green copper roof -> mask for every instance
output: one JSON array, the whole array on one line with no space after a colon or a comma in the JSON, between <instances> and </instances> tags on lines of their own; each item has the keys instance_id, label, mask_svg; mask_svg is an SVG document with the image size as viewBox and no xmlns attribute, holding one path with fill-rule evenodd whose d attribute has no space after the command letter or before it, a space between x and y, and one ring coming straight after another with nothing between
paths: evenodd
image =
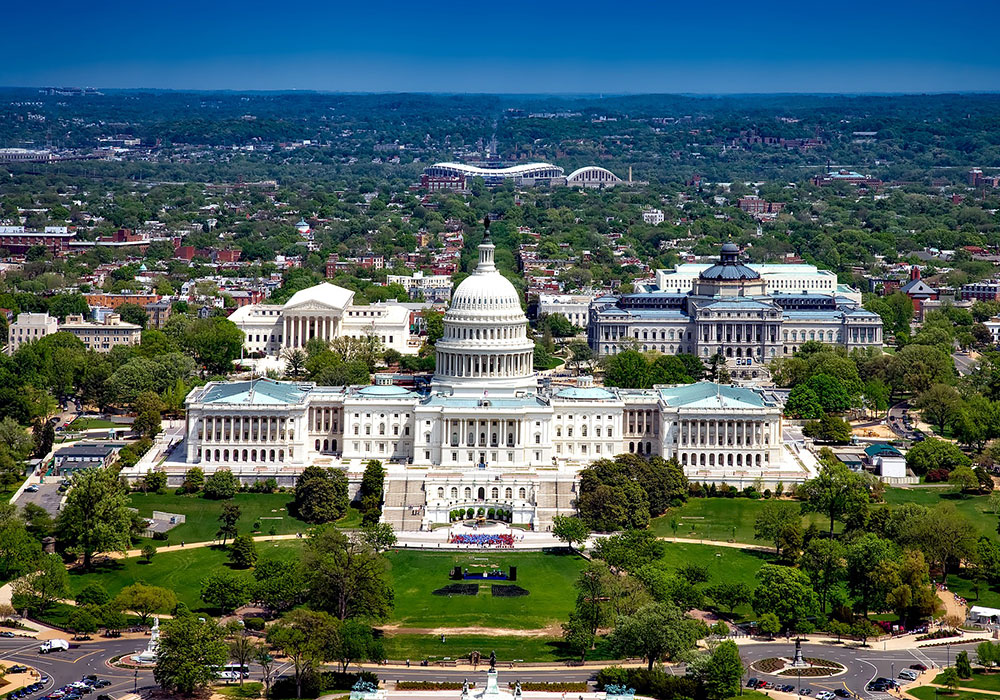
<instances>
[{"instance_id":1,"label":"green copper roof","mask_svg":"<svg viewBox=\"0 0 1000 700\"><path fill-rule=\"evenodd\" d=\"M720 385L710 382L698 382L698 383L660 389L661 398L670 406L682 406L690 408L722 408L745 407L763 407L767 405L762 397L757 393L749 389L725 385Z\"/></svg>"},{"instance_id":2,"label":"green copper roof","mask_svg":"<svg viewBox=\"0 0 1000 700\"><path fill-rule=\"evenodd\" d=\"M301 403L307 392L297 384L289 382L280 382L268 379L221 383L211 386L202 398L203 403L228 404L277 405L287 405Z\"/></svg>"}]
</instances>

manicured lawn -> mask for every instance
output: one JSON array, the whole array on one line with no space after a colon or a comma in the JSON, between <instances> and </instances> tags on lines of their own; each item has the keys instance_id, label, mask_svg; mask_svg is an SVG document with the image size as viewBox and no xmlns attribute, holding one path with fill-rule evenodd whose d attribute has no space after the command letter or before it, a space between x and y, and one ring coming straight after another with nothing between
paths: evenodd
<instances>
[{"instance_id":1,"label":"manicured lawn","mask_svg":"<svg viewBox=\"0 0 1000 700\"><path fill-rule=\"evenodd\" d=\"M156 554L150 564L145 564L138 558L111 561L89 573L70 572L70 586L73 596L91 582L101 584L112 597L125 587L139 581L173 590L179 600L193 610L200 610L205 607L200 598L200 582L215 570L228 566L227 550L222 548L204 547ZM302 544L296 540L274 543L257 543L259 558L295 559Z\"/></svg>"},{"instance_id":2,"label":"manicured lawn","mask_svg":"<svg viewBox=\"0 0 1000 700\"><path fill-rule=\"evenodd\" d=\"M484 659L488 659L490 652L495 650L501 670L504 664L516 660L543 662L561 661L578 658L568 652L560 639L545 637L497 637L466 635L446 635L443 644L439 635L396 634L385 636L384 643L386 657L392 660L410 660L415 663L423 659L429 659L432 663L446 658L455 659L465 657L472 651L479 651ZM614 655L610 653L604 640L600 640L596 649L588 654L588 660L614 659Z\"/></svg>"},{"instance_id":3,"label":"manicured lawn","mask_svg":"<svg viewBox=\"0 0 1000 700\"><path fill-rule=\"evenodd\" d=\"M754 523L766 500L760 499L714 497L710 498L691 498L682 506L670 509L662 516L653 519L651 527L658 536L675 537L670 521L676 519L678 523L676 537L721 541L733 541L766 545L771 544L754 539ZM828 520L817 514L808 514L802 517L804 528L814 521L823 530L828 529ZM796 501L787 501L797 505Z\"/></svg>"},{"instance_id":4,"label":"manicured lawn","mask_svg":"<svg viewBox=\"0 0 1000 700\"><path fill-rule=\"evenodd\" d=\"M703 588L722 581L741 582L746 583L752 590L757 584L755 576L760 567L772 560L774 555L763 552L742 550L726 547L715 547L706 545L679 543L668 543L666 547L665 559L671 566L678 567L690 563L707 566L709 578ZM750 605L736 607L735 614L744 618L753 617Z\"/></svg>"},{"instance_id":5,"label":"manicured lawn","mask_svg":"<svg viewBox=\"0 0 1000 700\"><path fill-rule=\"evenodd\" d=\"M988 506L988 496L959 497L954 491L952 487L937 488L933 487L907 489L899 488L887 489L885 498L887 503L891 505L901 505L907 503L912 503L928 507L933 507L942 502L948 502L953 504L958 512L965 515L970 522L979 530L980 534L993 538L997 538L997 517Z\"/></svg>"},{"instance_id":6,"label":"manicured lawn","mask_svg":"<svg viewBox=\"0 0 1000 700\"><path fill-rule=\"evenodd\" d=\"M1000 692L1000 672L984 673L978 670L974 670L972 679L961 679L961 687L979 690L996 691ZM943 685L942 674L938 674L932 682ZM970 657L974 653L970 651Z\"/></svg>"},{"instance_id":7,"label":"manicured lawn","mask_svg":"<svg viewBox=\"0 0 1000 700\"><path fill-rule=\"evenodd\" d=\"M81 417L74 420L70 423L69 430L85 430L103 428L127 428L127 425L119 424L106 419Z\"/></svg>"},{"instance_id":8,"label":"manicured lawn","mask_svg":"<svg viewBox=\"0 0 1000 700\"><path fill-rule=\"evenodd\" d=\"M241 508L241 517L238 523L239 533L262 535L272 534L291 534L306 531L312 526L288 514L288 507L292 500L292 493L261 494L257 493L237 493L231 501L215 501L196 495L153 494L133 493L131 497L132 506L138 509L140 515L150 517L153 510L186 515L186 522L170 530L168 534L169 543L213 541L219 526L218 519L224 503L233 502ZM336 524L341 527L350 528L360 526L360 511L351 508L343 519ZM259 523L259 529L253 530L254 522Z\"/></svg>"},{"instance_id":9,"label":"manicured lawn","mask_svg":"<svg viewBox=\"0 0 1000 700\"><path fill-rule=\"evenodd\" d=\"M945 689L936 689L931 686L922 686L908 689L908 693L922 700L996 700L997 696L989 694L971 692L962 690L956 693L952 693Z\"/></svg>"},{"instance_id":10,"label":"manicured lawn","mask_svg":"<svg viewBox=\"0 0 1000 700\"><path fill-rule=\"evenodd\" d=\"M389 553L395 598L395 608L392 621L404 627L447 627L484 626L500 628L535 629L565 621L574 605L576 596L573 584L585 564L584 558L566 553L508 553L504 552L460 553L442 553L411 551ZM447 577L454 566L470 568L483 564L508 570L511 565L517 566L517 585L529 591L529 596L496 598L491 595L491 584L504 582L482 582L476 596L455 595L451 596L433 595L433 591L454 583Z\"/></svg>"}]
</instances>

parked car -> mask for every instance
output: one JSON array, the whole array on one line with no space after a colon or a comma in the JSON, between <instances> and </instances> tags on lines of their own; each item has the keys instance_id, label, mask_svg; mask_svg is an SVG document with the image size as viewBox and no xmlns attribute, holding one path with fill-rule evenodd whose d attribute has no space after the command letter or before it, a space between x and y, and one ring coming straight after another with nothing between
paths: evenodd
<instances>
[{"instance_id":1,"label":"parked car","mask_svg":"<svg viewBox=\"0 0 1000 700\"><path fill-rule=\"evenodd\" d=\"M758 679L756 677L752 677L747 681L746 686L746 687L755 689L757 686Z\"/></svg>"},{"instance_id":2,"label":"parked car","mask_svg":"<svg viewBox=\"0 0 1000 700\"><path fill-rule=\"evenodd\" d=\"M916 670L922 672L928 670L927 666L921 663L917 663L909 666L910 669Z\"/></svg>"},{"instance_id":3,"label":"parked car","mask_svg":"<svg viewBox=\"0 0 1000 700\"><path fill-rule=\"evenodd\" d=\"M851 692L843 688L838 688L834 690L835 696L843 698L849 698L853 697Z\"/></svg>"},{"instance_id":4,"label":"parked car","mask_svg":"<svg viewBox=\"0 0 1000 700\"><path fill-rule=\"evenodd\" d=\"M39 485L37 484L31 484L25 488L25 492L32 493L38 492L39 490Z\"/></svg>"}]
</instances>

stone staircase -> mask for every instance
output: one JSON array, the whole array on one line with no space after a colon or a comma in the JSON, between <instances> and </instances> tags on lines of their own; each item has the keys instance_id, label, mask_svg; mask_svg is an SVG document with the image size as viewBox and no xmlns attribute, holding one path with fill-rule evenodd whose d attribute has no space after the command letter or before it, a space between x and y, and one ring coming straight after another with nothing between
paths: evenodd
<instances>
[{"instance_id":1,"label":"stone staircase","mask_svg":"<svg viewBox=\"0 0 1000 700\"><path fill-rule=\"evenodd\" d=\"M426 500L423 485L425 474L421 473L411 478L407 475L389 476L385 482L385 490L382 521L390 524L396 531L415 531L420 530L423 519Z\"/></svg>"},{"instance_id":2,"label":"stone staircase","mask_svg":"<svg viewBox=\"0 0 1000 700\"><path fill-rule=\"evenodd\" d=\"M544 532L550 530L553 516L558 514L569 515L575 513L574 502L577 496L575 485L576 481L574 477L569 475L560 475L550 479L547 474L542 474L536 490L536 530Z\"/></svg>"}]
</instances>

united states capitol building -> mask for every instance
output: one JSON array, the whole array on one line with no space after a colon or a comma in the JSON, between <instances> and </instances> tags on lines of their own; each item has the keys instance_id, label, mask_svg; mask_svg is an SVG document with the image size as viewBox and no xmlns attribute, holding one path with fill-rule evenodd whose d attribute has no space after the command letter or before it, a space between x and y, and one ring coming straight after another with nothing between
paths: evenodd
<instances>
[{"instance_id":1,"label":"united states capitol building","mask_svg":"<svg viewBox=\"0 0 1000 700\"><path fill-rule=\"evenodd\" d=\"M456 289L444 320L444 335L436 342L436 371L428 393L416 393L379 377L372 386L337 387L269 380L211 382L187 396L184 436L161 464L170 485L179 485L187 468L198 466L208 473L228 468L245 483L271 478L288 487L308 464L344 469L355 484L369 459L378 459L387 465L385 519L399 529L426 529L449 520L449 512L457 508L502 506L512 511L514 522L545 530L555 514L573 512L580 470L594 460L628 452L678 459L691 479L748 485L758 478L772 486L779 481L790 484L808 477L801 461L783 444L781 405L764 391L703 382L643 390L600 388L584 376L576 386L545 387L533 369L533 344L518 293L494 265L494 247L488 236L479 247L479 266Z\"/></svg>"},{"instance_id":2,"label":"united states capitol building","mask_svg":"<svg viewBox=\"0 0 1000 700\"><path fill-rule=\"evenodd\" d=\"M599 355L615 354L631 348L668 354L690 353L704 360L722 354L734 376L750 379L766 376L766 365L773 359L792 356L805 341L816 341L849 349L883 346L882 318L862 307L860 291L837 282L836 274L810 265L769 264L748 266L739 261L739 249L734 243L725 243L717 264L682 264L671 270L658 270L655 287L630 294L597 298L591 304L587 326L589 346Z\"/></svg>"}]
</instances>

